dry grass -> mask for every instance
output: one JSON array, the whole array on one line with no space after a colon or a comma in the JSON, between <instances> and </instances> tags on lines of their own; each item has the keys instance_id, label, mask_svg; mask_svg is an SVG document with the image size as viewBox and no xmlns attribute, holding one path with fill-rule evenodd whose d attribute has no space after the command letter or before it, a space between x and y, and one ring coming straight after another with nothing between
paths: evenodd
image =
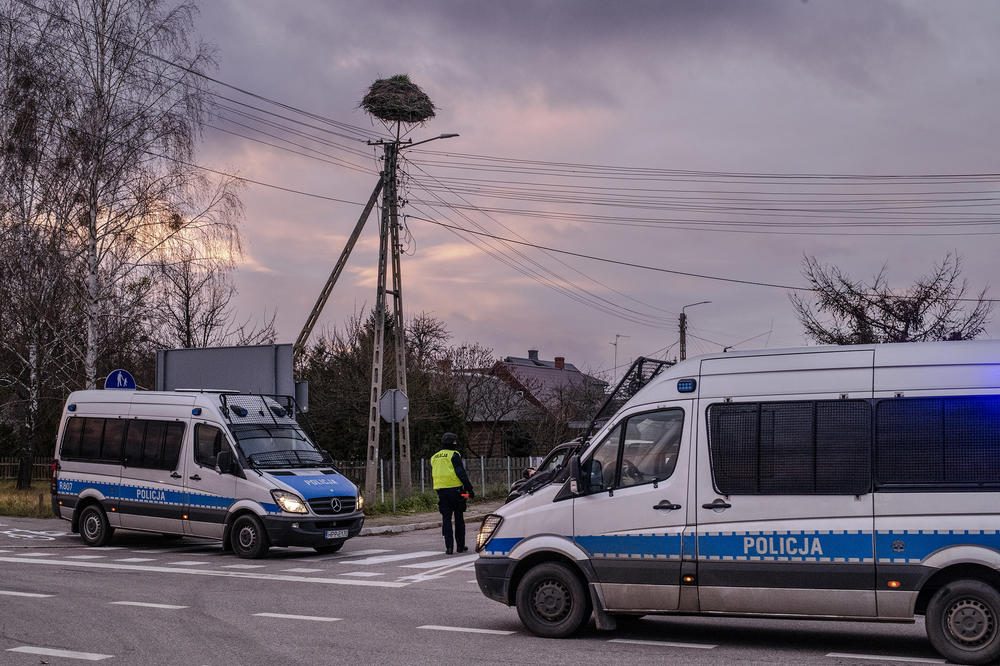
<instances>
[{"instance_id":1,"label":"dry grass","mask_svg":"<svg viewBox=\"0 0 1000 666\"><path fill-rule=\"evenodd\" d=\"M0 515L24 517L53 518L48 482L43 481L34 481L30 489L24 490L16 490L14 480L0 480ZM39 495L42 495L42 503L39 502Z\"/></svg>"}]
</instances>

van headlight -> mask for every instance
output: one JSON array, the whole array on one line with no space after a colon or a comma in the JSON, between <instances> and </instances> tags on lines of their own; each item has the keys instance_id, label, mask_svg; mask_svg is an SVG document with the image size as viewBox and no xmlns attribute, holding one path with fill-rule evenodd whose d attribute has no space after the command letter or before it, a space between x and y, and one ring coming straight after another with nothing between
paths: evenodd
<instances>
[{"instance_id":1,"label":"van headlight","mask_svg":"<svg viewBox=\"0 0 1000 666\"><path fill-rule=\"evenodd\" d=\"M496 532L503 520L502 516L494 514L489 514L483 521L477 534L476 543L476 552L482 551Z\"/></svg>"},{"instance_id":2,"label":"van headlight","mask_svg":"<svg viewBox=\"0 0 1000 666\"><path fill-rule=\"evenodd\" d=\"M303 499L293 493L281 490L272 490L271 493L276 503L283 511L291 513L308 513L307 507Z\"/></svg>"},{"instance_id":3,"label":"van headlight","mask_svg":"<svg viewBox=\"0 0 1000 666\"><path fill-rule=\"evenodd\" d=\"M359 493L357 497L356 506L356 510L360 511L363 510L364 504L364 496Z\"/></svg>"}]
</instances>

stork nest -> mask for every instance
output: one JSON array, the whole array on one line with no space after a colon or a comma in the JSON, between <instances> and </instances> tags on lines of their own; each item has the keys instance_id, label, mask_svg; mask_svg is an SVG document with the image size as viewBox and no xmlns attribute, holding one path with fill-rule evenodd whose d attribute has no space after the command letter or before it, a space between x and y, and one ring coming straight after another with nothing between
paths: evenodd
<instances>
[{"instance_id":1,"label":"stork nest","mask_svg":"<svg viewBox=\"0 0 1000 666\"><path fill-rule=\"evenodd\" d=\"M369 114L381 120L389 122L421 123L435 116L435 106L427 95L405 75L398 75L375 81L359 105Z\"/></svg>"}]
</instances>

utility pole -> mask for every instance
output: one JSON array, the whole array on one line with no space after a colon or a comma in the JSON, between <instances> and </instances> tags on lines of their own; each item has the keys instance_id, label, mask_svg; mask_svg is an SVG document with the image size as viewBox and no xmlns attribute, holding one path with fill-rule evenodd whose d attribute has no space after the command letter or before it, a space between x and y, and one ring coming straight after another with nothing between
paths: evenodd
<instances>
[{"instance_id":1,"label":"utility pole","mask_svg":"<svg viewBox=\"0 0 1000 666\"><path fill-rule=\"evenodd\" d=\"M702 301L695 303L686 305L682 307L679 317L679 360L684 361L686 358L686 343L687 317L684 311L685 307L691 307L703 304L711 303L711 301Z\"/></svg>"},{"instance_id":2,"label":"utility pole","mask_svg":"<svg viewBox=\"0 0 1000 666\"><path fill-rule=\"evenodd\" d=\"M400 259L401 252L398 213L398 158L401 149L437 139L454 137L458 134L443 134L415 143L401 139L371 141L370 145L382 145L384 150L384 163L381 178L382 208L381 212L379 256L374 328L368 435L366 455L365 501L373 503L376 499L379 458L379 443L381 419L379 401L383 393L385 316L387 296L393 296L394 357L396 370L397 388L407 394L405 328L403 313L401 268ZM403 494L408 496L412 489L410 437L407 414L399 423L399 447L400 483ZM386 284L391 270L391 290Z\"/></svg>"},{"instance_id":3,"label":"utility pole","mask_svg":"<svg viewBox=\"0 0 1000 666\"><path fill-rule=\"evenodd\" d=\"M367 502L374 502L376 498L376 483L378 475L380 424L379 401L382 393L384 364L384 343L386 300L388 295L393 295L393 312L395 359L398 388L406 393L405 334L402 310L402 291L400 268L397 199L397 170L400 141L373 142L384 147L384 159L382 176L382 202L376 303L374 313L373 347L366 469L365 493ZM400 452L401 482L403 493L409 495L411 488L408 416L400 424ZM392 272L392 289L387 289L387 270L390 263Z\"/></svg>"}]
</instances>

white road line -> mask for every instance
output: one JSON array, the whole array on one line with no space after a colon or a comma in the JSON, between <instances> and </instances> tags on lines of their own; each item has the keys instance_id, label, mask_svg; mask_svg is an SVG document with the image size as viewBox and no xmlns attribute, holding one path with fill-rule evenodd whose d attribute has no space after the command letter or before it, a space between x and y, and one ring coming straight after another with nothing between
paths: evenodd
<instances>
[{"instance_id":1,"label":"white road line","mask_svg":"<svg viewBox=\"0 0 1000 666\"><path fill-rule=\"evenodd\" d=\"M112 655L72 651L50 648L27 646L20 646L22 647L8 649L7 651L56 657L61 657L93 661L97 661L112 658Z\"/></svg>"},{"instance_id":2,"label":"white road line","mask_svg":"<svg viewBox=\"0 0 1000 666\"><path fill-rule=\"evenodd\" d=\"M866 654L838 653L828 653L826 657L866 660L918 663L944 664L948 662L944 659L924 658L897 656Z\"/></svg>"},{"instance_id":3,"label":"white road line","mask_svg":"<svg viewBox=\"0 0 1000 666\"><path fill-rule=\"evenodd\" d=\"M473 562L479 558L478 554L455 557L453 556L441 559L424 562L410 564L398 565L402 568L427 569L434 568L439 566L460 565Z\"/></svg>"},{"instance_id":4,"label":"white road line","mask_svg":"<svg viewBox=\"0 0 1000 666\"><path fill-rule=\"evenodd\" d=\"M108 602L113 605L132 606L152 608L172 610L176 610L188 608L188 606L182 605L161 604L148 602L125 601Z\"/></svg>"},{"instance_id":5,"label":"white road line","mask_svg":"<svg viewBox=\"0 0 1000 666\"><path fill-rule=\"evenodd\" d=\"M11 552L13 551L5 550L0 550L0 553L6 553Z\"/></svg>"},{"instance_id":6,"label":"white road line","mask_svg":"<svg viewBox=\"0 0 1000 666\"><path fill-rule=\"evenodd\" d=\"M676 642L645 640L623 639L611 639L607 642L614 643L667 647L702 649L715 649L718 645L706 644L700 644Z\"/></svg>"},{"instance_id":7,"label":"white road line","mask_svg":"<svg viewBox=\"0 0 1000 666\"><path fill-rule=\"evenodd\" d=\"M104 559L108 556L102 555L72 555L66 557L69 559L78 559L82 560L99 559Z\"/></svg>"},{"instance_id":8,"label":"white road line","mask_svg":"<svg viewBox=\"0 0 1000 666\"><path fill-rule=\"evenodd\" d=\"M143 558L135 557L133 558L128 558L116 559L117 562L131 563L146 562L155 561L156 558Z\"/></svg>"},{"instance_id":9,"label":"white road line","mask_svg":"<svg viewBox=\"0 0 1000 666\"><path fill-rule=\"evenodd\" d=\"M340 552L326 556L322 559L339 559L381 554L393 552L389 549L364 549L362 550L347 552Z\"/></svg>"},{"instance_id":10,"label":"white road line","mask_svg":"<svg viewBox=\"0 0 1000 666\"><path fill-rule=\"evenodd\" d=\"M21 557L49 557L53 555L53 553L31 552L29 553L22 553L17 556Z\"/></svg>"},{"instance_id":11,"label":"white road line","mask_svg":"<svg viewBox=\"0 0 1000 666\"><path fill-rule=\"evenodd\" d=\"M358 560L350 560L341 562L342 564L365 565L372 565L405 560L410 559L416 559L440 554L440 551L421 551L417 552L389 555L385 555L369 557Z\"/></svg>"},{"instance_id":12,"label":"white road line","mask_svg":"<svg viewBox=\"0 0 1000 666\"><path fill-rule=\"evenodd\" d=\"M347 585L392 588L406 587L410 583L383 581L359 580L340 578L312 577L274 574L261 572L235 571L212 569L195 569L139 564L125 564L110 562L88 562L64 559L41 559L10 557L0 557L0 562L19 564L72 566L82 568L161 573L224 577L281 582L302 582L314 584Z\"/></svg>"},{"instance_id":13,"label":"white road line","mask_svg":"<svg viewBox=\"0 0 1000 666\"><path fill-rule=\"evenodd\" d=\"M342 618L326 617L286 614L274 613L258 613L253 616L261 617L285 619L304 620L324 622L331 622L340 621Z\"/></svg>"},{"instance_id":14,"label":"white road line","mask_svg":"<svg viewBox=\"0 0 1000 666\"><path fill-rule=\"evenodd\" d=\"M476 584L479 582L476 580L469 580L471 581L467 581L467 583L471 583Z\"/></svg>"},{"instance_id":15,"label":"white road line","mask_svg":"<svg viewBox=\"0 0 1000 666\"><path fill-rule=\"evenodd\" d=\"M121 550L126 548L123 546L102 546L100 547L91 547L95 550L100 550L104 551L109 550Z\"/></svg>"},{"instance_id":16,"label":"white road line","mask_svg":"<svg viewBox=\"0 0 1000 666\"><path fill-rule=\"evenodd\" d=\"M384 574L373 572L348 572L339 574L343 576L366 577L374 577L379 576Z\"/></svg>"},{"instance_id":17,"label":"white road line","mask_svg":"<svg viewBox=\"0 0 1000 666\"><path fill-rule=\"evenodd\" d=\"M23 592L0 590L0 596L14 596L36 598L48 598L54 596L50 594L46 594Z\"/></svg>"},{"instance_id":18,"label":"white road line","mask_svg":"<svg viewBox=\"0 0 1000 666\"><path fill-rule=\"evenodd\" d=\"M267 565L241 564L233 564L231 565L223 565L222 568L235 569L246 569L244 570L265 568Z\"/></svg>"},{"instance_id":19,"label":"white road line","mask_svg":"<svg viewBox=\"0 0 1000 666\"><path fill-rule=\"evenodd\" d=\"M453 627L449 626L427 625L417 627L417 629L435 630L442 631L471 633L501 635L510 635L515 633L514 631L498 630L475 628Z\"/></svg>"},{"instance_id":20,"label":"white road line","mask_svg":"<svg viewBox=\"0 0 1000 666\"><path fill-rule=\"evenodd\" d=\"M137 549L133 549L129 551L131 552L139 554L162 554L168 552L167 550Z\"/></svg>"},{"instance_id":21,"label":"white road line","mask_svg":"<svg viewBox=\"0 0 1000 666\"><path fill-rule=\"evenodd\" d=\"M324 569L314 568L294 568L290 569L281 570L284 572L291 573L314 573L324 571Z\"/></svg>"},{"instance_id":22,"label":"white road line","mask_svg":"<svg viewBox=\"0 0 1000 666\"><path fill-rule=\"evenodd\" d=\"M176 562L169 562L168 564L175 566L198 566L210 564L208 562L200 561L178 561Z\"/></svg>"}]
</instances>

